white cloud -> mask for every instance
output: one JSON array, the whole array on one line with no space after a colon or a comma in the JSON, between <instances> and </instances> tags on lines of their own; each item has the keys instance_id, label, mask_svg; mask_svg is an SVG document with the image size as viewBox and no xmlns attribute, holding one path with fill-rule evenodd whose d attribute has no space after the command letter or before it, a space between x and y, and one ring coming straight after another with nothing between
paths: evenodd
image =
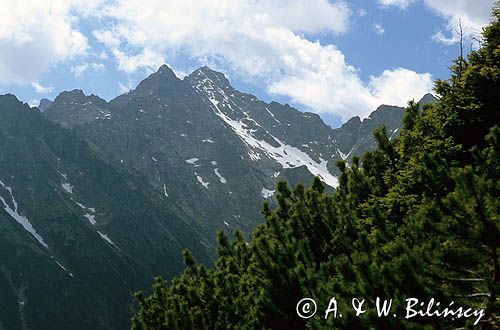
<instances>
[{"instance_id":1,"label":"white cloud","mask_svg":"<svg viewBox=\"0 0 500 330\"><path fill-rule=\"evenodd\" d=\"M118 82L119 90L121 94L123 94L129 92L132 88L131 86L122 84L121 82Z\"/></svg>"},{"instance_id":2,"label":"white cloud","mask_svg":"<svg viewBox=\"0 0 500 330\"><path fill-rule=\"evenodd\" d=\"M268 91L273 94L287 95L292 98L294 102L303 105L317 112L332 113L347 118L355 114L365 115L376 106L376 100L363 85L355 68L347 64L343 54L333 45L324 46L316 42L311 42L288 31L271 29L266 31L267 35L262 37L273 41L270 47L271 57L264 62L281 69L281 73L274 73L274 79L269 83Z\"/></svg>"},{"instance_id":3,"label":"white cloud","mask_svg":"<svg viewBox=\"0 0 500 330\"><path fill-rule=\"evenodd\" d=\"M257 12L261 11L265 13L261 19L269 19L273 21L275 25L285 27L296 32L302 32L315 33L328 31L338 33L343 33L347 31L349 24L350 11L348 7L345 3L341 2L332 3L326 0L320 0L300 1L294 0L290 1L278 0L271 1L266 1L258 2L244 1L248 4L252 4L256 8L251 8L252 11Z\"/></svg>"},{"instance_id":4,"label":"white cloud","mask_svg":"<svg viewBox=\"0 0 500 330\"><path fill-rule=\"evenodd\" d=\"M34 107L38 107L40 102L39 101L39 100L34 98L32 99L31 99L27 102L29 106L33 108Z\"/></svg>"},{"instance_id":5,"label":"white cloud","mask_svg":"<svg viewBox=\"0 0 500 330\"><path fill-rule=\"evenodd\" d=\"M130 55L124 51L117 48L113 48L112 52L116 59L118 63L118 69L128 73L134 72L141 68L146 70L147 73L153 72L156 69L161 65L165 63L165 57L158 51L153 50L147 47L142 50L142 51L135 55Z\"/></svg>"},{"instance_id":6,"label":"white cloud","mask_svg":"<svg viewBox=\"0 0 500 330\"><path fill-rule=\"evenodd\" d=\"M49 1L29 0L3 2L0 8L0 83L12 83L27 84L35 80L53 64L84 54L88 47L87 39L77 28L77 14L85 15L96 8L100 1L96 0L85 1L81 0L53 0Z\"/></svg>"},{"instance_id":7,"label":"white cloud","mask_svg":"<svg viewBox=\"0 0 500 330\"><path fill-rule=\"evenodd\" d=\"M48 94L52 92L53 88L52 86L43 86L37 82L32 82L31 84L33 88L34 88L36 93L41 94Z\"/></svg>"},{"instance_id":8,"label":"white cloud","mask_svg":"<svg viewBox=\"0 0 500 330\"><path fill-rule=\"evenodd\" d=\"M77 65L73 66L70 70L76 78L81 78L86 71L90 70L96 72L102 71L105 70L105 66L101 63L92 62L88 63L84 63Z\"/></svg>"},{"instance_id":9,"label":"white cloud","mask_svg":"<svg viewBox=\"0 0 500 330\"><path fill-rule=\"evenodd\" d=\"M384 28L381 24L377 23L374 23L373 26L373 28L375 32L376 33L380 35L384 34L385 33L385 29Z\"/></svg>"},{"instance_id":10,"label":"white cloud","mask_svg":"<svg viewBox=\"0 0 500 330\"><path fill-rule=\"evenodd\" d=\"M448 46L455 44L459 41L459 35L458 37L457 33L453 33L454 31L452 30L452 34L449 35L451 36L446 37L442 31L439 31L435 34L432 37L433 40L439 43L441 43Z\"/></svg>"},{"instance_id":11,"label":"white cloud","mask_svg":"<svg viewBox=\"0 0 500 330\"><path fill-rule=\"evenodd\" d=\"M97 41L98 41L105 44L106 46L111 47L115 47L119 45L120 43L120 39L112 32L114 31L106 30L101 31L99 30L95 30L94 29L93 34Z\"/></svg>"},{"instance_id":12,"label":"white cloud","mask_svg":"<svg viewBox=\"0 0 500 330\"><path fill-rule=\"evenodd\" d=\"M271 2L247 0L187 0L175 0L166 2L161 0L117 0L101 11L101 15L117 21L111 28L93 31L95 38L109 48L117 60L120 69L129 72L145 67L156 66L165 60L162 54L185 48L192 56L199 58L205 56L221 56L232 62L233 58L227 54L228 49L234 55L245 52L246 43L250 42L249 47L259 47L261 52L266 50L254 42L265 27L280 27L297 32L317 33L321 32L342 33L348 29L350 11L342 1L333 4L326 0L298 1L275 0ZM134 55L130 55L130 48L135 48L138 52Z\"/></svg>"},{"instance_id":13,"label":"white cloud","mask_svg":"<svg viewBox=\"0 0 500 330\"><path fill-rule=\"evenodd\" d=\"M378 0L379 4L380 4L383 6L389 7L390 6L396 6L402 8L400 9L405 9L410 5L417 1L415 0Z\"/></svg>"},{"instance_id":14,"label":"white cloud","mask_svg":"<svg viewBox=\"0 0 500 330\"><path fill-rule=\"evenodd\" d=\"M363 17L367 15L367 11L365 9L361 8L362 9L358 9L356 13L359 17Z\"/></svg>"},{"instance_id":15,"label":"white cloud","mask_svg":"<svg viewBox=\"0 0 500 330\"><path fill-rule=\"evenodd\" d=\"M419 100L424 94L429 92L432 90L433 84L432 78L430 74L418 74L412 71L403 68L399 68L394 70L385 70L379 77L371 77L368 87L381 103L403 106L411 99Z\"/></svg>"}]
</instances>

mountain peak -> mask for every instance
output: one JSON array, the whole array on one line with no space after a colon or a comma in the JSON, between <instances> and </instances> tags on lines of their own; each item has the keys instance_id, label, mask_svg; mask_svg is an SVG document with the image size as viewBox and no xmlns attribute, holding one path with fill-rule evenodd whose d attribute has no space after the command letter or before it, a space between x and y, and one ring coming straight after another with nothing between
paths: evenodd
<instances>
[{"instance_id":1,"label":"mountain peak","mask_svg":"<svg viewBox=\"0 0 500 330\"><path fill-rule=\"evenodd\" d=\"M435 102L437 99L434 95L430 93L426 93L418 102L421 106Z\"/></svg>"},{"instance_id":2,"label":"mountain peak","mask_svg":"<svg viewBox=\"0 0 500 330\"><path fill-rule=\"evenodd\" d=\"M347 125L360 125L362 122L360 116L355 116L351 118L347 121L347 122L342 125L342 126Z\"/></svg>"},{"instance_id":3,"label":"mountain peak","mask_svg":"<svg viewBox=\"0 0 500 330\"><path fill-rule=\"evenodd\" d=\"M174 71L166 64L162 64L158 70L147 77L146 79L142 80L134 91L136 93L147 95L151 95L152 92L158 93L161 95L170 93L168 91L174 89L181 81L176 75Z\"/></svg>"},{"instance_id":4,"label":"mountain peak","mask_svg":"<svg viewBox=\"0 0 500 330\"><path fill-rule=\"evenodd\" d=\"M28 104L21 101L14 94L8 93L7 94L1 95L0 96L0 112L1 114L18 112L19 109L26 110L26 111L31 110L31 108ZM1 119L0 122L5 121L5 119Z\"/></svg>"},{"instance_id":5,"label":"mountain peak","mask_svg":"<svg viewBox=\"0 0 500 330\"><path fill-rule=\"evenodd\" d=\"M158 69L153 75L160 75L173 78L178 78L173 70L166 64L162 64Z\"/></svg>"},{"instance_id":6,"label":"mountain peak","mask_svg":"<svg viewBox=\"0 0 500 330\"><path fill-rule=\"evenodd\" d=\"M168 64L162 64L158 69L158 70L150 75L145 79L141 82L152 81L158 82L159 83L163 83L171 81L176 81L180 80L176 75L172 68L167 65Z\"/></svg>"},{"instance_id":7,"label":"mountain peak","mask_svg":"<svg viewBox=\"0 0 500 330\"><path fill-rule=\"evenodd\" d=\"M50 100L46 98L42 98L39 103L38 108L41 112L43 112L53 104L53 101Z\"/></svg>"},{"instance_id":8,"label":"mountain peak","mask_svg":"<svg viewBox=\"0 0 500 330\"><path fill-rule=\"evenodd\" d=\"M10 107L18 106L19 104L23 104L22 103L14 94L8 93L7 94L1 95L0 96L0 109L3 108L7 109ZM30 107L26 104L27 107L29 108Z\"/></svg>"},{"instance_id":9,"label":"mountain peak","mask_svg":"<svg viewBox=\"0 0 500 330\"><path fill-rule=\"evenodd\" d=\"M231 87L230 83L224 74L220 72L216 71L212 69L207 66L202 66L196 70L191 73L187 78L190 80L201 81L208 78L210 80L217 86L223 88L227 87Z\"/></svg>"}]
</instances>

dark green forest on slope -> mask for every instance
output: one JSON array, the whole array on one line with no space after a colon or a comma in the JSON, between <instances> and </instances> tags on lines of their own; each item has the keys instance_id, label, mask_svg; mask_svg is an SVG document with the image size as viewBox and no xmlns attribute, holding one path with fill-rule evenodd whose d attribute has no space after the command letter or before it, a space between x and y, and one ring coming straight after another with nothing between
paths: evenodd
<instances>
[{"instance_id":1,"label":"dark green forest on slope","mask_svg":"<svg viewBox=\"0 0 500 330\"><path fill-rule=\"evenodd\" d=\"M499 328L500 274L498 257L500 238L500 6L498 1L493 10L493 22L483 30L482 45L464 58L460 57L452 64L450 79L435 84L438 101L421 109L417 103L409 102L404 119L404 128L397 139L389 139L384 127L374 131L379 147L348 164L340 160L337 164L340 170L339 185L334 193L326 193L319 179L315 179L309 190L300 184L292 188L284 182L279 183L276 209L264 204L262 210L265 221L248 239L242 232L236 232L231 242L223 231L218 234L218 257L213 268L198 264L187 250L184 254L185 272L168 283L158 277L150 295L137 294L139 309L133 320L132 329L315 329L338 328L365 329L471 329L476 318L426 317L404 318L405 299L413 297L426 302L432 297L445 306L454 301L455 305L482 309L486 312L477 326L483 329ZM312 297L318 304L318 314L308 319L297 317L296 305L303 297ZM393 309L399 317L378 317L374 307L376 297L393 300ZM336 296L343 317L323 318L330 298ZM366 298L366 313L356 316L349 303L353 297Z\"/></svg>"}]
</instances>

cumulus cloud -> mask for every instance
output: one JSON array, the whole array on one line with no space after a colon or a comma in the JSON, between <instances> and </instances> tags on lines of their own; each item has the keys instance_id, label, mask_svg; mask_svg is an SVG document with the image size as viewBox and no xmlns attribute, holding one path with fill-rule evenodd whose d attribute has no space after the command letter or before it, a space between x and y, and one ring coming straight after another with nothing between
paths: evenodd
<instances>
[{"instance_id":1,"label":"cumulus cloud","mask_svg":"<svg viewBox=\"0 0 500 330\"><path fill-rule=\"evenodd\" d=\"M367 11L363 8L361 8L357 10L356 14L360 17L365 17L367 15Z\"/></svg>"},{"instance_id":2,"label":"cumulus cloud","mask_svg":"<svg viewBox=\"0 0 500 330\"><path fill-rule=\"evenodd\" d=\"M115 47L119 45L120 44L120 40L112 31L108 30L101 31L99 30L95 30L94 29L93 34L97 41L98 41L105 44L106 46L111 47Z\"/></svg>"},{"instance_id":3,"label":"cumulus cloud","mask_svg":"<svg viewBox=\"0 0 500 330\"><path fill-rule=\"evenodd\" d=\"M29 0L19 0L0 5L0 48L0 83L12 83L27 84L35 80L53 64L84 54L88 48L88 39L77 29L77 15L86 15L99 5L100 0L53 0L49 1Z\"/></svg>"},{"instance_id":4,"label":"cumulus cloud","mask_svg":"<svg viewBox=\"0 0 500 330\"><path fill-rule=\"evenodd\" d=\"M106 51L102 51L97 55L96 55L99 59L103 60L108 59L108 53Z\"/></svg>"},{"instance_id":5,"label":"cumulus cloud","mask_svg":"<svg viewBox=\"0 0 500 330\"><path fill-rule=\"evenodd\" d=\"M287 54L283 60L282 66L286 67L285 72L269 85L268 91L272 94L285 95L291 97L294 102L302 105L315 112L335 114L347 119L355 115L366 116L382 103L403 106L411 99L420 97L431 90L433 85L431 75L427 73L421 74L406 69L386 70L379 77L371 77L369 84L364 84L360 79L357 70L345 62L344 56L338 49L331 45L323 46L318 43L314 43L289 33L274 31L273 38L275 47L281 47L283 53Z\"/></svg>"},{"instance_id":6,"label":"cumulus cloud","mask_svg":"<svg viewBox=\"0 0 500 330\"><path fill-rule=\"evenodd\" d=\"M432 76L428 73L422 74L418 74L410 70L402 68L391 70L386 70L379 76L370 78L369 88L379 101L386 104L395 105L405 105L409 99L413 99L417 100L427 93L432 90L433 85Z\"/></svg>"},{"instance_id":7,"label":"cumulus cloud","mask_svg":"<svg viewBox=\"0 0 500 330\"><path fill-rule=\"evenodd\" d=\"M145 69L147 73L150 73L156 69L162 64L165 63L165 59L164 55L160 52L152 49L148 47L142 49L139 53L134 55L130 55L129 53L116 48L113 49L112 52L116 59L118 63L118 69L128 73L134 72L141 68Z\"/></svg>"},{"instance_id":8,"label":"cumulus cloud","mask_svg":"<svg viewBox=\"0 0 500 330\"><path fill-rule=\"evenodd\" d=\"M86 72L90 70L90 71L97 72L105 70L105 66L101 63L91 62L89 63L84 63L77 65L73 66L70 70L76 78L81 78L84 74Z\"/></svg>"},{"instance_id":9,"label":"cumulus cloud","mask_svg":"<svg viewBox=\"0 0 500 330\"><path fill-rule=\"evenodd\" d=\"M38 99L34 98L32 99L31 99L27 102L29 106L33 108L34 107L38 107L40 102Z\"/></svg>"},{"instance_id":10,"label":"cumulus cloud","mask_svg":"<svg viewBox=\"0 0 500 330\"><path fill-rule=\"evenodd\" d=\"M36 93L41 94L48 94L52 92L53 88L52 86L43 86L37 82L32 82L31 84L34 89Z\"/></svg>"},{"instance_id":11,"label":"cumulus cloud","mask_svg":"<svg viewBox=\"0 0 500 330\"><path fill-rule=\"evenodd\" d=\"M120 82L118 82L118 84L119 90L121 94L127 93L133 88L130 84L126 85Z\"/></svg>"},{"instance_id":12,"label":"cumulus cloud","mask_svg":"<svg viewBox=\"0 0 500 330\"><path fill-rule=\"evenodd\" d=\"M317 42L311 42L286 30L267 30L267 38L273 41L271 47L272 57L266 61L283 70L269 83L268 91L273 94L287 95L292 98L294 102L306 106L315 112L332 113L345 117L349 117L356 113L365 115L375 107L376 101L374 96L364 87L356 69L346 63L344 55L333 45L324 46Z\"/></svg>"},{"instance_id":13,"label":"cumulus cloud","mask_svg":"<svg viewBox=\"0 0 500 330\"><path fill-rule=\"evenodd\" d=\"M265 51L266 45L261 45L264 41L258 36L266 27L279 27L296 32L313 33L325 32L342 33L348 29L350 11L343 2L334 3L324 0L301 1L297 0L289 1L281 0L273 1L227 0L223 1L209 0L174 0L166 2L161 0L119 0L110 4L101 11L101 15L111 18L118 23L109 28L93 31L95 38L111 49L119 64L119 68L129 72L141 68L155 66L162 63L165 51L173 52L180 49L186 49L193 57L212 56L221 56L231 62L242 60L241 54L248 48L252 48L259 52ZM132 55L126 50L132 48L137 49L137 53ZM257 62L258 54L251 54Z\"/></svg>"},{"instance_id":14,"label":"cumulus cloud","mask_svg":"<svg viewBox=\"0 0 500 330\"><path fill-rule=\"evenodd\" d=\"M379 4L380 4L383 6L389 7L390 6L396 6L402 9L405 9L410 5L417 1L415 0L378 0Z\"/></svg>"}]
</instances>

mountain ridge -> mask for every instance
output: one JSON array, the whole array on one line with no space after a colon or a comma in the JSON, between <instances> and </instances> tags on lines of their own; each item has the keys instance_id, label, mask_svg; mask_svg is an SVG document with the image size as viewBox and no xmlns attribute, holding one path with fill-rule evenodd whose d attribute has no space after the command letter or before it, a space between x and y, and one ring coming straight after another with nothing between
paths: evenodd
<instances>
[{"instance_id":1,"label":"mountain ridge","mask_svg":"<svg viewBox=\"0 0 500 330\"><path fill-rule=\"evenodd\" d=\"M19 329L25 321L32 328L119 329L127 326L133 302L130 292L145 285L147 280L161 273L172 276L182 267L181 247L195 247L199 258L209 262L208 253L200 245L198 236L180 210L163 202L138 173L114 167L103 159L72 131L46 120L40 112L22 103L14 95L0 96L0 224L1 242L0 287L7 298L0 301L1 310L12 311L0 314L1 327ZM80 311L81 304L89 304L84 311Z\"/></svg>"}]
</instances>

